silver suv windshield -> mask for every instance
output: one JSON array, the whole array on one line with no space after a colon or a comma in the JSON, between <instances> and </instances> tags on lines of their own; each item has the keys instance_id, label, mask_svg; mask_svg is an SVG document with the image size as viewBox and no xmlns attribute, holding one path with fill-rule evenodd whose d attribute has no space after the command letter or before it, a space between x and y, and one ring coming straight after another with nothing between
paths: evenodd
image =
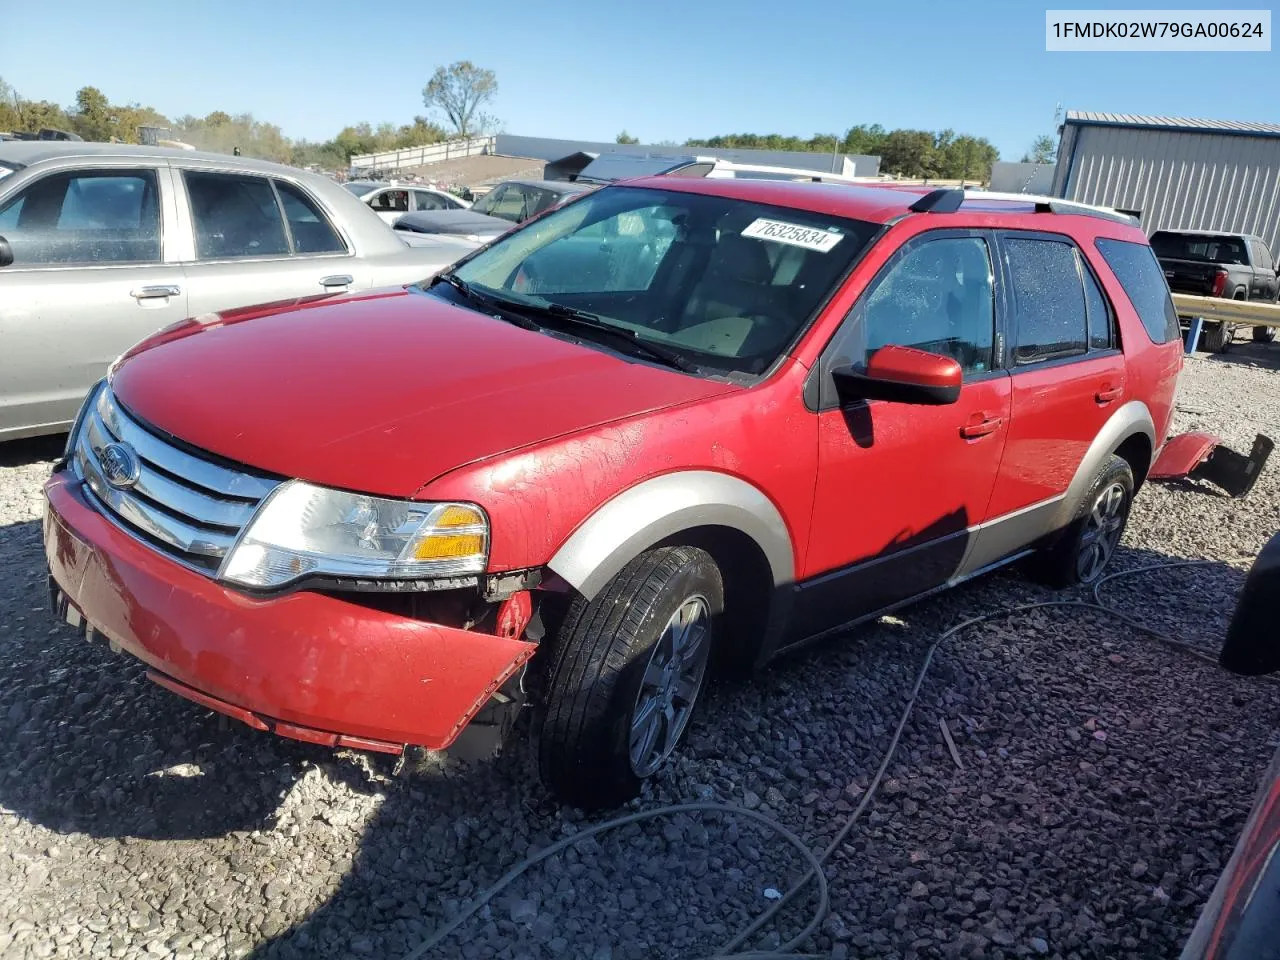
<instances>
[{"instance_id":1,"label":"silver suv windshield","mask_svg":"<svg viewBox=\"0 0 1280 960\"><path fill-rule=\"evenodd\" d=\"M873 224L820 213L695 193L620 186L594 192L510 234L456 269L456 276L478 292L517 309L522 302L535 310L554 305L579 311L637 338L677 352L698 365L751 374L763 372L794 342L878 228Z\"/></svg>"},{"instance_id":2,"label":"silver suv windshield","mask_svg":"<svg viewBox=\"0 0 1280 960\"><path fill-rule=\"evenodd\" d=\"M349 191L358 197L363 197L377 189L379 185L375 183L355 182L347 182L342 185Z\"/></svg>"}]
</instances>

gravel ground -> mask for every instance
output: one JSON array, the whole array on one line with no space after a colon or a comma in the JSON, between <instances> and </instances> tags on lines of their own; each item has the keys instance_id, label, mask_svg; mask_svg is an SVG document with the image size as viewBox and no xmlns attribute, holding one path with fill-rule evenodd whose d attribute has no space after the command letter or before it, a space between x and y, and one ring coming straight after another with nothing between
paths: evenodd
<instances>
[{"instance_id":1,"label":"gravel ground","mask_svg":"<svg viewBox=\"0 0 1280 960\"><path fill-rule=\"evenodd\" d=\"M57 444L21 443L0 447L0 847L0 957L400 957L523 856L586 825L580 814L555 808L538 785L524 750L479 767L423 759L397 774L386 759L323 751L232 724L149 685L137 664L79 640L45 614L38 492ZM835 957L1165 957L1175 955L1227 858L1280 729L1280 687L1239 678L1151 641L1099 613L1045 609L972 628L940 649L880 794L829 863L832 913L805 948ZM868 786L925 651L936 633L968 615L1053 596L1010 571L965 587L849 637L815 647L751 681L719 684L710 691L685 750L637 805L716 799L771 814L821 850ZM433 953L433 957L695 957L709 954L784 891L803 868L787 845L741 816L658 820L585 841L533 869ZM1107 601L1214 653L1244 568L1280 520L1280 463L1273 463L1243 503L1194 486L1148 486L1137 502L1120 564L1126 569L1178 557L1212 559L1212 568L1136 575L1107 585ZM1190 360L1180 394L1179 429L1211 428L1246 450L1255 430L1280 428L1280 351L1239 343L1230 358ZM812 915L806 894L755 945L789 939ZM943 722L956 745L957 764L942 735Z\"/></svg>"}]
</instances>

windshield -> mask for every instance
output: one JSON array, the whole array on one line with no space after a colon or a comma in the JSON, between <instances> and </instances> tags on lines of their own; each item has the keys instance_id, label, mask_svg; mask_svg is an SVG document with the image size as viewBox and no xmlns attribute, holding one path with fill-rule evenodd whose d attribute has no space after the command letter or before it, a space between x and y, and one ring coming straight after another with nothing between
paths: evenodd
<instances>
[{"instance_id":1,"label":"windshield","mask_svg":"<svg viewBox=\"0 0 1280 960\"><path fill-rule=\"evenodd\" d=\"M797 337L877 229L877 225L824 214L693 193L618 186L597 191L511 234L456 269L458 277L485 295L540 307L555 304L592 314L601 322L677 352L698 365L753 374L763 372Z\"/></svg>"},{"instance_id":2,"label":"windshield","mask_svg":"<svg viewBox=\"0 0 1280 960\"><path fill-rule=\"evenodd\" d=\"M1157 232L1151 238L1150 243L1157 256L1162 258L1191 260L1209 263L1243 265L1249 263L1243 239L1237 236L1207 236Z\"/></svg>"},{"instance_id":3,"label":"windshield","mask_svg":"<svg viewBox=\"0 0 1280 960\"><path fill-rule=\"evenodd\" d=\"M378 184L357 182L347 182L342 185L358 197L362 197L370 193L377 188Z\"/></svg>"}]
</instances>

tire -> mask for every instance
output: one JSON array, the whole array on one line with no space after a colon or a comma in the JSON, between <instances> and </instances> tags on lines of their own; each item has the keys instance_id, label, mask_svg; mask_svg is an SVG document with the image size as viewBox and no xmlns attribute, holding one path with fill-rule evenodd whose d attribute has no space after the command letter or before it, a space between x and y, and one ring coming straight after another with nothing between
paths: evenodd
<instances>
[{"instance_id":1,"label":"tire","mask_svg":"<svg viewBox=\"0 0 1280 960\"><path fill-rule=\"evenodd\" d=\"M1271 343L1275 341L1276 337L1276 332L1275 328L1262 326L1256 326L1252 328L1252 338L1255 343Z\"/></svg>"},{"instance_id":2,"label":"tire","mask_svg":"<svg viewBox=\"0 0 1280 960\"><path fill-rule=\"evenodd\" d=\"M1224 322L1206 323L1200 338L1200 348L1211 353L1222 353L1227 351L1234 334L1232 326Z\"/></svg>"},{"instance_id":3,"label":"tire","mask_svg":"<svg viewBox=\"0 0 1280 960\"><path fill-rule=\"evenodd\" d=\"M1036 557L1032 569L1036 579L1050 586L1064 588L1093 582L1099 578L1114 555L1126 528L1134 493L1134 479L1131 467L1123 458L1113 454L1094 476L1075 518L1063 532L1059 540ZM1099 538L1100 523L1105 535Z\"/></svg>"},{"instance_id":4,"label":"tire","mask_svg":"<svg viewBox=\"0 0 1280 960\"><path fill-rule=\"evenodd\" d=\"M534 737L542 783L563 801L589 810L615 806L637 795L643 781L663 767L683 735L705 680L714 634L722 614L724 589L720 571L708 553L691 546L653 548L633 560L591 601L577 597L553 639L543 712ZM675 655L683 636L691 645L680 658Z\"/></svg>"}]
</instances>

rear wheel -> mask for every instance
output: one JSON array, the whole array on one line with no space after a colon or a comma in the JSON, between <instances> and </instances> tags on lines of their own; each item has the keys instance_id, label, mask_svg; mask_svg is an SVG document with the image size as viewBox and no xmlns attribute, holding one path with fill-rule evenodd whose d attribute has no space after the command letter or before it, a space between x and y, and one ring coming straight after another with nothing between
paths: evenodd
<instances>
[{"instance_id":1,"label":"rear wheel","mask_svg":"<svg viewBox=\"0 0 1280 960\"><path fill-rule=\"evenodd\" d=\"M1210 353L1221 353L1227 351L1233 338L1234 331L1232 326L1224 322L1206 323L1201 335L1200 348Z\"/></svg>"},{"instance_id":2,"label":"rear wheel","mask_svg":"<svg viewBox=\"0 0 1280 960\"><path fill-rule=\"evenodd\" d=\"M538 729L536 745L542 782L561 799L585 808L611 807L636 796L643 781L665 765L685 732L705 679L715 626L723 609L723 583L718 567L707 553L694 547L676 546L652 549L631 562L592 600L576 599L552 643L553 661L548 679L544 714Z\"/></svg>"},{"instance_id":3,"label":"rear wheel","mask_svg":"<svg viewBox=\"0 0 1280 960\"><path fill-rule=\"evenodd\" d=\"M1064 587L1095 582L1100 577L1116 552L1126 527L1134 492L1134 479L1130 464L1118 455L1112 455L1095 476L1075 518L1063 533L1059 541L1035 559L1033 570L1037 578L1051 586Z\"/></svg>"}]
</instances>

